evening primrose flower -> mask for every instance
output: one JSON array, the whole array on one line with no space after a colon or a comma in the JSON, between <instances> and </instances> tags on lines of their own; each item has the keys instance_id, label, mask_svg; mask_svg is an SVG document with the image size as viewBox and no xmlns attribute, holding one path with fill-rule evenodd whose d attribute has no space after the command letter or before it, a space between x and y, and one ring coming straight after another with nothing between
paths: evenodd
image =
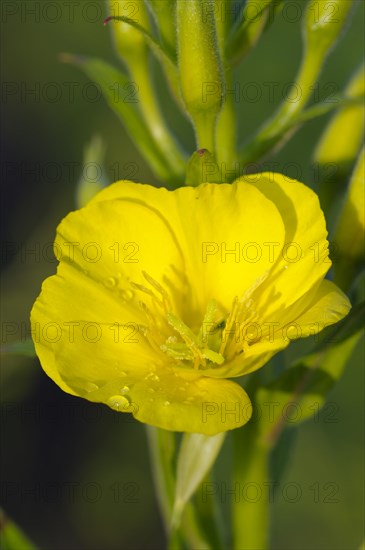
<instances>
[{"instance_id":1,"label":"evening primrose flower","mask_svg":"<svg viewBox=\"0 0 365 550\"><path fill-rule=\"evenodd\" d=\"M345 316L351 308L348 299L333 283L323 278L330 267L325 221L316 194L304 185L279 174L268 173L241 178L232 184L207 184L170 191L124 181L118 182L102 191L85 207L66 216L58 228L54 251L60 261L56 274L45 281L31 313L32 332L37 353L45 372L66 392L96 402L104 403L121 412L131 412L139 421L170 430L213 434L239 427L249 420L251 412L250 399L240 384L228 379L243 376L258 369L293 339L314 334Z\"/></svg>"}]
</instances>

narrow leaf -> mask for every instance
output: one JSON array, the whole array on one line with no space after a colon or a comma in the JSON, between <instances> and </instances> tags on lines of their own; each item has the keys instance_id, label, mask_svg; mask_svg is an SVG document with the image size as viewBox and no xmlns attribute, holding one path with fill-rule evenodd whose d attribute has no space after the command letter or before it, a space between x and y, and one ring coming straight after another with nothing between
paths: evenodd
<instances>
[{"instance_id":1,"label":"narrow leaf","mask_svg":"<svg viewBox=\"0 0 365 550\"><path fill-rule=\"evenodd\" d=\"M1 346L1 354L8 355L18 355L35 358L36 354L33 342L31 339L23 341L17 341Z\"/></svg>"},{"instance_id":2,"label":"narrow leaf","mask_svg":"<svg viewBox=\"0 0 365 550\"><path fill-rule=\"evenodd\" d=\"M0 550L37 550L33 543L26 537L16 524L7 517L1 509L0 512Z\"/></svg>"},{"instance_id":3,"label":"narrow leaf","mask_svg":"<svg viewBox=\"0 0 365 550\"><path fill-rule=\"evenodd\" d=\"M175 529L179 526L184 508L212 466L221 448L225 438L225 433L223 432L213 436L207 436L203 434L184 434L179 452L177 467L177 474L174 506L172 520L172 528Z\"/></svg>"},{"instance_id":4,"label":"narrow leaf","mask_svg":"<svg viewBox=\"0 0 365 550\"><path fill-rule=\"evenodd\" d=\"M167 167L162 153L157 142L155 141L142 117L137 105L138 101L136 94L135 83L131 82L127 75L100 59L66 55L62 55L62 61L73 63L80 67L90 79L94 81L100 88L108 104L122 121L131 137L156 174L164 181L168 181L173 175Z\"/></svg>"}]
</instances>

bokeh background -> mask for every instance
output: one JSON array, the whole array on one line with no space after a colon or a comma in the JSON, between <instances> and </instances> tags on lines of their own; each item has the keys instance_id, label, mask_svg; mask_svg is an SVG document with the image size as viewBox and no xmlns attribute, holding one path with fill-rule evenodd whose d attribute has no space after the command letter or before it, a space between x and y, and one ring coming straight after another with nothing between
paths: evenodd
<instances>
[{"instance_id":1,"label":"bokeh background","mask_svg":"<svg viewBox=\"0 0 365 550\"><path fill-rule=\"evenodd\" d=\"M158 183L115 116L100 97L95 99L86 77L77 68L59 61L62 51L97 56L118 64L110 38L109 29L103 26L105 7L102 1L39 2L27 1L3 1L1 5L2 139L2 343L27 335L29 312L45 277L55 272L55 263L50 260L49 244L53 240L57 224L75 205L75 189L80 176L84 146L97 132L106 144L106 174L110 180L128 177L133 162L133 179L147 183ZM153 489L144 426L101 405L91 404L65 394L45 375L36 359L4 355L2 359L2 466L1 505L42 550L80 550L161 549L164 544L164 534ZM333 407L300 428L290 464L272 508L273 549L282 550L350 550L358 548L363 534L363 345L361 341L342 379L328 398ZM292 4L285 17L280 16L236 73L235 80L242 88L242 97L237 104L240 138L245 138L272 112L281 99L281 92L294 78L301 56L300 20L306 3L302 0ZM342 89L363 58L364 2L359 2L341 42L331 54L318 84L321 97ZM298 178L314 188L318 187L318 177L311 161L314 147L329 117L324 117L308 124L274 158L277 170ZM193 135L188 123L177 111L166 90L161 73L156 68L156 80L166 117L190 152L194 150ZM230 482L221 459L217 479ZM274 98L270 98L267 83L277 83ZM298 485L302 494L296 498L295 488L287 483Z\"/></svg>"}]
</instances>

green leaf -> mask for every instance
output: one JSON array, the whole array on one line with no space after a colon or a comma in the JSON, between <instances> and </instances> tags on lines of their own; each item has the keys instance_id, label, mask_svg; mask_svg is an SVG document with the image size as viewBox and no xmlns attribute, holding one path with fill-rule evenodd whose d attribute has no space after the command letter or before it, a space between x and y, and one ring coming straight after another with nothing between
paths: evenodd
<instances>
[{"instance_id":1,"label":"green leaf","mask_svg":"<svg viewBox=\"0 0 365 550\"><path fill-rule=\"evenodd\" d=\"M16 524L7 517L1 509L0 511L0 550L37 550L35 545L26 537Z\"/></svg>"},{"instance_id":2,"label":"green leaf","mask_svg":"<svg viewBox=\"0 0 365 550\"><path fill-rule=\"evenodd\" d=\"M1 354L8 355L19 355L33 358L36 357L36 354L33 342L31 339L23 341L17 341L1 346Z\"/></svg>"},{"instance_id":3,"label":"green leaf","mask_svg":"<svg viewBox=\"0 0 365 550\"><path fill-rule=\"evenodd\" d=\"M270 447L274 446L286 426L295 425L316 415L325 402L326 396L341 376L351 355L363 332L362 326L363 322L364 304L354 309L354 310L344 323L330 337L327 342L323 341L317 351L302 358L295 364L276 379L267 385L258 388L254 400L260 408L262 415L258 423L261 440Z\"/></svg>"},{"instance_id":4,"label":"green leaf","mask_svg":"<svg viewBox=\"0 0 365 550\"><path fill-rule=\"evenodd\" d=\"M194 434L188 433L184 434L178 456L176 485L175 490L175 496L172 520L172 528L175 529L179 526L184 509L189 500L192 496L211 468L221 448L225 438L225 432L212 436L207 436L203 434Z\"/></svg>"},{"instance_id":5,"label":"green leaf","mask_svg":"<svg viewBox=\"0 0 365 550\"><path fill-rule=\"evenodd\" d=\"M174 58L167 49L147 31L144 27L134 20L125 16L110 16L105 19L105 24L111 20L123 22L133 27L142 33L151 49L155 54L158 59L163 62L169 61L171 63L176 67Z\"/></svg>"},{"instance_id":6,"label":"green leaf","mask_svg":"<svg viewBox=\"0 0 365 550\"><path fill-rule=\"evenodd\" d=\"M176 176L167 166L163 155L158 144L153 137L144 120L137 106L138 100L134 97L135 91L129 77L101 59L78 56L63 55L61 60L73 63L80 67L90 79L94 81L100 88L108 104L123 122L129 134L142 154L160 179L164 181L169 181Z\"/></svg>"},{"instance_id":7,"label":"green leaf","mask_svg":"<svg viewBox=\"0 0 365 550\"><path fill-rule=\"evenodd\" d=\"M128 24L142 33L145 38L148 45L155 56L164 68L166 77L170 86L170 88L178 103L184 110L180 95L179 74L175 59L170 50L153 37L144 27L132 19L122 16L111 16L105 20L107 21L112 20L121 21Z\"/></svg>"}]
</instances>

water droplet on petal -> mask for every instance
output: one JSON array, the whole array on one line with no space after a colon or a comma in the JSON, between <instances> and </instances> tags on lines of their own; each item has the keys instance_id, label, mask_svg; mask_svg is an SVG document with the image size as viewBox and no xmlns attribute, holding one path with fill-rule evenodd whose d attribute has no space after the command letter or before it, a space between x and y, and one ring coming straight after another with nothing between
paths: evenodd
<instances>
[{"instance_id":1,"label":"water droplet on petal","mask_svg":"<svg viewBox=\"0 0 365 550\"><path fill-rule=\"evenodd\" d=\"M130 402L128 398L122 395L114 395L108 399L107 404L112 409L120 412L124 411L128 411L128 410L130 406Z\"/></svg>"},{"instance_id":2,"label":"water droplet on petal","mask_svg":"<svg viewBox=\"0 0 365 550\"><path fill-rule=\"evenodd\" d=\"M288 267L290 266L286 265L285 264L284 269L288 269Z\"/></svg>"},{"instance_id":3,"label":"water droplet on petal","mask_svg":"<svg viewBox=\"0 0 365 550\"><path fill-rule=\"evenodd\" d=\"M120 291L120 293L121 299L126 302L127 302L133 299L134 295L134 293L132 290L128 289L124 289Z\"/></svg>"},{"instance_id":4,"label":"water droplet on petal","mask_svg":"<svg viewBox=\"0 0 365 550\"><path fill-rule=\"evenodd\" d=\"M85 385L85 389L88 393L89 392L95 391L99 389L99 386L96 384L91 382L87 382L86 387Z\"/></svg>"},{"instance_id":5,"label":"water droplet on petal","mask_svg":"<svg viewBox=\"0 0 365 550\"><path fill-rule=\"evenodd\" d=\"M125 371L121 371L120 370L119 375L123 377L126 376L127 376L127 373Z\"/></svg>"},{"instance_id":6,"label":"water droplet on petal","mask_svg":"<svg viewBox=\"0 0 365 550\"><path fill-rule=\"evenodd\" d=\"M105 284L108 288L114 288L117 284L117 279L114 277L110 277L106 279Z\"/></svg>"},{"instance_id":7,"label":"water droplet on petal","mask_svg":"<svg viewBox=\"0 0 365 550\"><path fill-rule=\"evenodd\" d=\"M159 382L159 376L154 373L155 372L151 372L145 376L145 380L150 380L155 382Z\"/></svg>"},{"instance_id":8,"label":"water droplet on petal","mask_svg":"<svg viewBox=\"0 0 365 550\"><path fill-rule=\"evenodd\" d=\"M164 406L169 406L170 404L170 402L169 401L165 401L164 404Z\"/></svg>"},{"instance_id":9,"label":"water droplet on petal","mask_svg":"<svg viewBox=\"0 0 365 550\"><path fill-rule=\"evenodd\" d=\"M123 395L129 392L130 390L131 389L127 386L123 386L120 391L121 394Z\"/></svg>"}]
</instances>

